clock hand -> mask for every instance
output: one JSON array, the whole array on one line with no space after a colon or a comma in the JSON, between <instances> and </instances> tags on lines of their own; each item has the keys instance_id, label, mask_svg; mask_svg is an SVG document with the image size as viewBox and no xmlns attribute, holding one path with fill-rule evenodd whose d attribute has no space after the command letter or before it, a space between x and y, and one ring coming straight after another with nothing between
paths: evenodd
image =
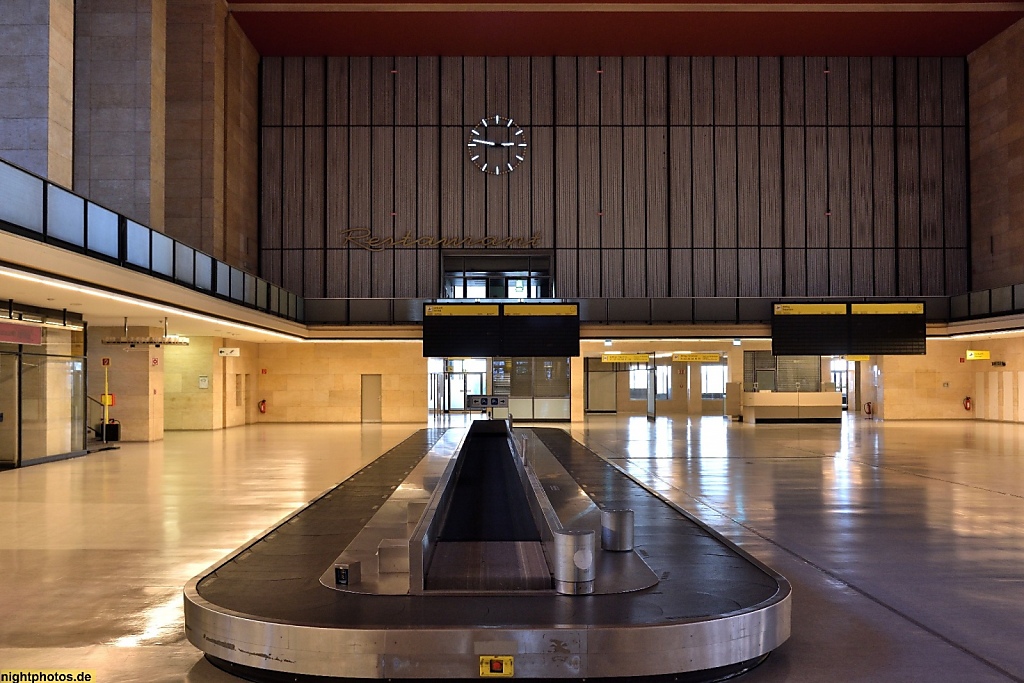
<instances>
[{"instance_id":1,"label":"clock hand","mask_svg":"<svg viewBox=\"0 0 1024 683\"><path fill-rule=\"evenodd\" d=\"M513 146L517 143L510 141L508 142L503 142L499 144L503 147L505 147Z\"/></svg>"},{"instance_id":2,"label":"clock hand","mask_svg":"<svg viewBox=\"0 0 1024 683\"><path fill-rule=\"evenodd\" d=\"M482 144L490 146L496 146L498 143L494 141L491 141L479 139L473 139L472 141L476 143Z\"/></svg>"}]
</instances>

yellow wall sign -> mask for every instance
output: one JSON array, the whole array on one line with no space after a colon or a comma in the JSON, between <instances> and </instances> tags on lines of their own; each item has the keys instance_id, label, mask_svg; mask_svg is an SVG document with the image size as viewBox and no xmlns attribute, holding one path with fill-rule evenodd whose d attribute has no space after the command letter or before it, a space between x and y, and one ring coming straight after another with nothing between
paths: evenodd
<instances>
[{"instance_id":1,"label":"yellow wall sign","mask_svg":"<svg viewBox=\"0 0 1024 683\"><path fill-rule=\"evenodd\" d=\"M672 362L689 362L712 363L720 362L721 358L721 354L717 353L674 353L672 356Z\"/></svg>"},{"instance_id":2,"label":"yellow wall sign","mask_svg":"<svg viewBox=\"0 0 1024 683\"><path fill-rule=\"evenodd\" d=\"M967 360L990 360L990 351L986 350L967 350L965 356Z\"/></svg>"},{"instance_id":3,"label":"yellow wall sign","mask_svg":"<svg viewBox=\"0 0 1024 683\"><path fill-rule=\"evenodd\" d=\"M504 304L504 316L574 316L578 314L578 309L577 304Z\"/></svg>"},{"instance_id":4,"label":"yellow wall sign","mask_svg":"<svg viewBox=\"0 0 1024 683\"><path fill-rule=\"evenodd\" d=\"M499 316L499 306L495 304L447 304L445 305L427 305L424 312L426 316Z\"/></svg>"},{"instance_id":5,"label":"yellow wall sign","mask_svg":"<svg viewBox=\"0 0 1024 683\"><path fill-rule=\"evenodd\" d=\"M846 361L869 361L872 357L869 355L847 355L843 357Z\"/></svg>"},{"instance_id":6,"label":"yellow wall sign","mask_svg":"<svg viewBox=\"0 0 1024 683\"><path fill-rule=\"evenodd\" d=\"M774 315L846 315L847 311L847 304L774 304Z\"/></svg>"},{"instance_id":7,"label":"yellow wall sign","mask_svg":"<svg viewBox=\"0 0 1024 683\"><path fill-rule=\"evenodd\" d=\"M480 666L479 671L480 677L493 677L510 678L514 677L514 660L513 656L501 655L483 655L479 657Z\"/></svg>"},{"instance_id":8,"label":"yellow wall sign","mask_svg":"<svg viewBox=\"0 0 1024 683\"><path fill-rule=\"evenodd\" d=\"M881 314L924 315L924 303L875 303L855 304L851 304L851 313L855 315L860 314L866 314L879 315Z\"/></svg>"},{"instance_id":9,"label":"yellow wall sign","mask_svg":"<svg viewBox=\"0 0 1024 683\"><path fill-rule=\"evenodd\" d=\"M651 360L651 354L618 354L604 353L601 358L603 363L649 363Z\"/></svg>"}]
</instances>

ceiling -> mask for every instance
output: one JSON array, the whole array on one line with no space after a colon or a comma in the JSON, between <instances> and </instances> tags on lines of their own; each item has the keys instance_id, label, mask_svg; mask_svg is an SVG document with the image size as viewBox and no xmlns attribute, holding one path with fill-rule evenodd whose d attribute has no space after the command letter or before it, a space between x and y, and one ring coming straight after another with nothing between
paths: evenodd
<instances>
[{"instance_id":1,"label":"ceiling","mask_svg":"<svg viewBox=\"0 0 1024 683\"><path fill-rule=\"evenodd\" d=\"M229 9L260 54L282 56L322 55L401 56L432 55L519 56L577 55L605 56L630 55L772 56L777 55L840 56L965 56L1024 16L1024 3L975 1L892 3L866 2L831 3L791 2L598 2L424 2L378 3L283 0L251 0L229 3Z\"/></svg>"}]
</instances>

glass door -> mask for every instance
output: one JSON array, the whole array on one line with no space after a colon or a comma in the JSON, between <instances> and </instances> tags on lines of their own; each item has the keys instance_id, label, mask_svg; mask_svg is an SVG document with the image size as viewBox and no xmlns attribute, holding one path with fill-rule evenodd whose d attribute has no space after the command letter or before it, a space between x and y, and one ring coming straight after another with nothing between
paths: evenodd
<instances>
[{"instance_id":1,"label":"glass door","mask_svg":"<svg viewBox=\"0 0 1024 683\"><path fill-rule=\"evenodd\" d=\"M18 462L19 386L19 355L15 353L6 353L0 352L0 467L11 466L18 466Z\"/></svg>"}]
</instances>

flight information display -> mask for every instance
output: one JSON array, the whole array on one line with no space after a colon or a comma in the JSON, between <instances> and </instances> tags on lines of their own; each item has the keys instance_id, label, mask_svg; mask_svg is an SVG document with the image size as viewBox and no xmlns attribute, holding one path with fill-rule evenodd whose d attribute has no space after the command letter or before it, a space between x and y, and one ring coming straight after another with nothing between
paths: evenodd
<instances>
[{"instance_id":1,"label":"flight information display","mask_svg":"<svg viewBox=\"0 0 1024 683\"><path fill-rule=\"evenodd\" d=\"M423 357L559 357L578 356L580 352L578 305L550 303L484 304L446 304L424 304L423 329Z\"/></svg>"},{"instance_id":2,"label":"flight information display","mask_svg":"<svg viewBox=\"0 0 1024 683\"><path fill-rule=\"evenodd\" d=\"M921 355L926 353L926 321L923 302L905 303L870 303L774 304L772 319L772 351L774 355Z\"/></svg>"}]
</instances>

